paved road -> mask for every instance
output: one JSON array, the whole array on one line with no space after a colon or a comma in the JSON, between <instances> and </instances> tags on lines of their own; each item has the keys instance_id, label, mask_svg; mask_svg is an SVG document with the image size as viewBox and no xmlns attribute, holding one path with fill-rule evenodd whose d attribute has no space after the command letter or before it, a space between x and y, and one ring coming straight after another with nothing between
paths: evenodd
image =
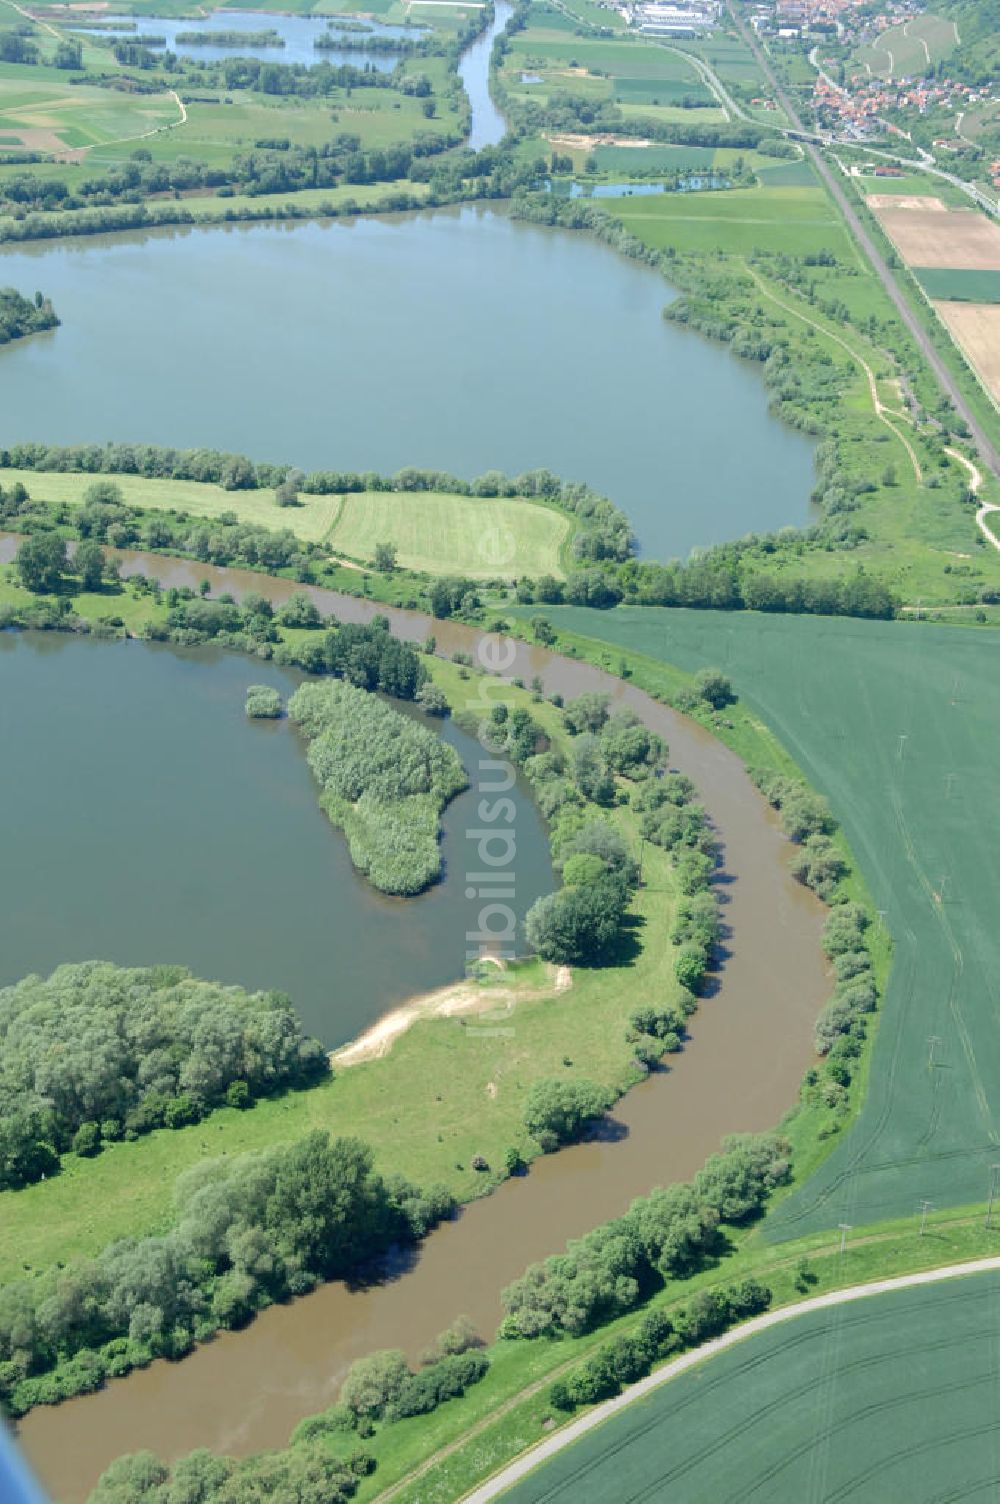
<instances>
[{"instance_id":1,"label":"paved road","mask_svg":"<svg viewBox=\"0 0 1000 1504\"><path fill-rule=\"evenodd\" d=\"M1000 451L992 443L968 406L964 396L926 331L911 309L890 270L824 158L811 143L805 141L804 148L841 211L851 230L902 319L958 413L966 423L981 457L996 477L1000 477ZM730 13L760 65L794 128L808 136L791 102L776 77L768 59L735 10L730 0Z\"/></svg>"},{"instance_id":2,"label":"paved road","mask_svg":"<svg viewBox=\"0 0 1000 1504\"><path fill-rule=\"evenodd\" d=\"M499 1497L537 1467L636 1400L652 1392L682 1373L721 1352L767 1329L809 1313L904 1289L1000 1270L1000 1255L907 1275L874 1281L813 1297L755 1318L669 1363L646 1378L628 1387L618 1396L594 1408L526 1453L464 1498L461 1504L484 1504Z\"/></svg>"}]
</instances>

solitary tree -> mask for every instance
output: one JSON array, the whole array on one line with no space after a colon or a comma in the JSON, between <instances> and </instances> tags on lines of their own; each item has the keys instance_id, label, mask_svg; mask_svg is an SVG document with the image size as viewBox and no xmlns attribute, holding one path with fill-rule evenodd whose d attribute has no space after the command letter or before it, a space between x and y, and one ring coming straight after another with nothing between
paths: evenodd
<instances>
[{"instance_id":1,"label":"solitary tree","mask_svg":"<svg viewBox=\"0 0 1000 1504\"><path fill-rule=\"evenodd\" d=\"M374 565L377 571L388 574L393 572L397 566L397 550L396 545L390 542L382 542L375 545Z\"/></svg>"},{"instance_id":2,"label":"solitary tree","mask_svg":"<svg viewBox=\"0 0 1000 1504\"><path fill-rule=\"evenodd\" d=\"M82 589L92 592L100 590L104 572L104 554L100 545L95 541L87 539L80 542L76 550L73 563L75 571L80 577Z\"/></svg>"},{"instance_id":3,"label":"solitary tree","mask_svg":"<svg viewBox=\"0 0 1000 1504\"><path fill-rule=\"evenodd\" d=\"M19 547L15 562L23 584L29 590L36 593L51 593L59 588L62 573L67 567L66 541L54 534L42 534L27 538Z\"/></svg>"}]
</instances>

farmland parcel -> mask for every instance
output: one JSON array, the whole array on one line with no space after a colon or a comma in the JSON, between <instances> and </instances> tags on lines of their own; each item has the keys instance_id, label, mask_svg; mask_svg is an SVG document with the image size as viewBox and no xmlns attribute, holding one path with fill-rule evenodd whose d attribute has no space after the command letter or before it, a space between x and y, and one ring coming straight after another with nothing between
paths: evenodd
<instances>
[{"instance_id":1,"label":"farmland parcel","mask_svg":"<svg viewBox=\"0 0 1000 1504\"><path fill-rule=\"evenodd\" d=\"M993 1021L999 995L993 893L1000 800L992 765L1000 717L995 643L989 634L926 625L623 608L600 616L576 609L552 613L557 625L691 670L712 663L730 674L739 693L774 730L813 784L829 796L894 940L894 959L863 1110L818 1172L768 1219L774 1236L792 1236L819 1228L917 1213L924 1198L938 1205L965 1204L985 1197L1000 1121L1000 1041Z\"/></svg>"}]
</instances>

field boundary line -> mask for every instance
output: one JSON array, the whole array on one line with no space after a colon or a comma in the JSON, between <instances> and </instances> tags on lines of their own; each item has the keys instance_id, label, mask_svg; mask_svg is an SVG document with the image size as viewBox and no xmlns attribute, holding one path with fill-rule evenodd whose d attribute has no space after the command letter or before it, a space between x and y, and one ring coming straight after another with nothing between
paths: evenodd
<instances>
[{"instance_id":1,"label":"field boundary line","mask_svg":"<svg viewBox=\"0 0 1000 1504\"><path fill-rule=\"evenodd\" d=\"M886 414L892 410L885 407L878 394L877 382L873 371L865 359L841 337L782 300L768 288L754 268L748 266L748 270L763 294L785 310L841 346L862 369L867 379L875 416L890 429L907 451L918 486L923 484L922 470L913 446Z\"/></svg>"},{"instance_id":2,"label":"field boundary line","mask_svg":"<svg viewBox=\"0 0 1000 1504\"><path fill-rule=\"evenodd\" d=\"M754 1318L664 1365L661 1369L623 1390L621 1394L604 1402L536 1445L487 1481L462 1497L461 1504L484 1504L496 1498L552 1457L636 1401L652 1393L674 1378L753 1336L804 1315L892 1292L1000 1270L1000 1255L873 1281L816 1296Z\"/></svg>"}]
</instances>

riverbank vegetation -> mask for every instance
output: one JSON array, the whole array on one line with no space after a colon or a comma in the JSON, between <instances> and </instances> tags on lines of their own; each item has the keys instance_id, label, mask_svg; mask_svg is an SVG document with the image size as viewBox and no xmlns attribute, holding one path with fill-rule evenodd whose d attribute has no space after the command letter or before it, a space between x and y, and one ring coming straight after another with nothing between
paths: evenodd
<instances>
[{"instance_id":1,"label":"riverbank vegetation","mask_svg":"<svg viewBox=\"0 0 1000 1504\"><path fill-rule=\"evenodd\" d=\"M95 1156L104 1142L131 1141L158 1127L181 1127L198 1121L219 1104L248 1108L256 1097L318 1081L329 1067L319 1042L305 1037L288 997L275 993L257 993L197 980L181 967L124 969L102 961L60 966L47 980L34 976L0 991L0 1188L17 1188L58 1172L60 1153Z\"/></svg>"},{"instance_id":2,"label":"riverbank vegetation","mask_svg":"<svg viewBox=\"0 0 1000 1504\"><path fill-rule=\"evenodd\" d=\"M383 893L412 896L430 885L441 873L439 816L448 801L469 784L467 774L455 750L441 738L366 691L343 682L302 685L289 700L288 713L307 741L309 765L321 789L321 805L332 822L344 829L354 865Z\"/></svg>"},{"instance_id":3,"label":"riverbank vegetation","mask_svg":"<svg viewBox=\"0 0 1000 1504\"><path fill-rule=\"evenodd\" d=\"M60 322L54 311L51 301L40 292L36 293L33 299L27 298L12 287L0 288L0 345L29 336L34 333L56 327Z\"/></svg>"},{"instance_id":4,"label":"riverbank vegetation","mask_svg":"<svg viewBox=\"0 0 1000 1504\"><path fill-rule=\"evenodd\" d=\"M305 1293L323 1281L343 1277L393 1244L414 1242L455 1209L453 1198L443 1187L422 1191L399 1176L385 1180L374 1171L371 1149L358 1139L315 1132L287 1146L232 1160L204 1159L175 1184L170 1227L161 1235L115 1242L90 1262L4 1286L0 1311L0 1381L4 1405L13 1414L99 1387L107 1377L119 1376L160 1356L179 1357L220 1328L240 1326L264 1306Z\"/></svg>"}]
</instances>

